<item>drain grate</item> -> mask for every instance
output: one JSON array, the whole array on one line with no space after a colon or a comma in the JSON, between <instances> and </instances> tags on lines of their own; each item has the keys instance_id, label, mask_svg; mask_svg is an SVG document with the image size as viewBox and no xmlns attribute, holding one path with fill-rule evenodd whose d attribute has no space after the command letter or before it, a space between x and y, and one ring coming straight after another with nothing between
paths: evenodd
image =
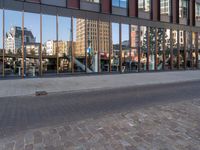
<instances>
[{"instance_id":1,"label":"drain grate","mask_svg":"<svg viewBox=\"0 0 200 150\"><path fill-rule=\"evenodd\" d=\"M36 91L35 94L35 96L44 96L49 94L45 91Z\"/></svg>"}]
</instances>

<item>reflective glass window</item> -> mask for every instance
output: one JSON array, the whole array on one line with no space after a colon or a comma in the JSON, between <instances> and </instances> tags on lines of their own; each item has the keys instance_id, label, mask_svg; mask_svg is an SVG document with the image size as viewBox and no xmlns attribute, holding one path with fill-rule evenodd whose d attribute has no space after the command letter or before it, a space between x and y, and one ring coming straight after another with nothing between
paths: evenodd
<instances>
[{"instance_id":1,"label":"reflective glass window","mask_svg":"<svg viewBox=\"0 0 200 150\"><path fill-rule=\"evenodd\" d=\"M195 8L195 15L196 25L199 26L200 26L200 3L197 3L196 1Z\"/></svg>"},{"instance_id":2,"label":"reflective glass window","mask_svg":"<svg viewBox=\"0 0 200 150\"><path fill-rule=\"evenodd\" d=\"M173 53L173 67L174 69L178 69L178 56L179 58L178 53L179 55L178 48L178 34L177 30L173 30L172 33L172 39Z\"/></svg>"},{"instance_id":3,"label":"reflective glass window","mask_svg":"<svg viewBox=\"0 0 200 150\"><path fill-rule=\"evenodd\" d=\"M151 27L149 31L149 35L150 37L149 36L150 42L149 41L150 45L149 58L149 65L148 63L149 67L149 70L155 70L155 64L156 66L155 61L156 47L156 29Z\"/></svg>"},{"instance_id":4,"label":"reflective glass window","mask_svg":"<svg viewBox=\"0 0 200 150\"><path fill-rule=\"evenodd\" d=\"M185 59L185 55L184 51L185 47L185 34L183 30L180 30L179 33L179 38L180 52L180 57L179 55L180 63L180 69L184 69Z\"/></svg>"},{"instance_id":5,"label":"reflective glass window","mask_svg":"<svg viewBox=\"0 0 200 150\"><path fill-rule=\"evenodd\" d=\"M127 0L112 0L112 5L116 7L127 8Z\"/></svg>"},{"instance_id":6,"label":"reflective glass window","mask_svg":"<svg viewBox=\"0 0 200 150\"><path fill-rule=\"evenodd\" d=\"M130 43L129 36L130 38L129 33L129 25L125 24L123 24L121 25L122 29L121 31L122 33L122 42L121 40L122 46L122 72L130 72L131 70L131 64L130 49Z\"/></svg>"},{"instance_id":7,"label":"reflective glass window","mask_svg":"<svg viewBox=\"0 0 200 150\"><path fill-rule=\"evenodd\" d=\"M87 39L86 44L87 58L87 72L89 73L94 72L98 72L98 22L95 20L86 20L86 41Z\"/></svg>"},{"instance_id":8,"label":"reflective glass window","mask_svg":"<svg viewBox=\"0 0 200 150\"><path fill-rule=\"evenodd\" d=\"M100 21L99 28L99 42L100 46L99 44L100 51L99 49L100 53L100 72L109 72L110 70L110 42L109 44L110 40L110 24L111 23L107 22Z\"/></svg>"},{"instance_id":9,"label":"reflective glass window","mask_svg":"<svg viewBox=\"0 0 200 150\"><path fill-rule=\"evenodd\" d=\"M119 72L120 70L120 48L119 33L119 24L117 23L112 23L112 44L111 59L111 71L114 72Z\"/></svg>"},{"instance_id":10,"label":"reflective glass window","mask_svg":"<svg viewBox=\"0 0 200 150\"><path fill-rule=\"evenodd\" d=\"M22 60L23 62L22 57L22 13L17 11L5 10L5 40L4 38L5 46L5 75L8 76L22 76Z\"/></svg>"},{"instance_id":11,"label":"reflective glass window","mask_svg":"<svg viewBox=\"0 0 200 150\"><path fill-rule=\"evenodd\" d=\"M77 72L85 72L86 70L86 41L85 43L86 37L85 38L86 32L85 19L75 18L73 18L73 37L74 49L73 47L74 53L74 71ZM89 72L88 69L87 71Z\"/></svg>"},{"instance_id":12,"label":"reflective glass window","mask_svg":"<svg viewBox=\"0 0 200 150\"><path fill-rule=\"evenodd\" d=\"M72 35L71 22L71 18L67 17L58 16L58 40L57 44L58 48L58 67L59 73L68 73L72 72L72 44L75 44L73 43L72 42Z\"/></svg>"},{"instance_id":13,"label":"reflective glass window","mask_svg":"<svg viewBox=\"0 0 200 150\"><path fill-rule=\"evenodd\" d=\"M40 65L40 61L39 57L40 53L40 14L29 13L25 12L24 17L24 50L26 55L25 64L25 73L27 77L34 77L39 75Z\"/></svg>"},{"instance_id":14,"label":"reflective glass window","mask_svg":"<svg viewBox=\"0 0 200 150\"><path fill-rule=\"evenodd\" d=\"M42 18L42 43L43 47L42 50L42 65L43 73L48 74L56 73L57 71L57 47L56 30L56 16L48 15L43 15Z\"/></svg>"},{"instance_id":15,"label":"reflective glass window","mask_svg":"<svg viewBox=\"0 0 200 150\"><path fill-rule=\"evenodd\" d=\"M135 25L131 25L131 37L130 41L131 41L130 58L130 71L138 71L139 61L138 51L139 41L139 31L138 26Z\"/></svg>"},{"instance_id":16,"label":"reflective glass window","mask_svg":"<svg viewBox=\"0 0 200 150\"><path fill-rule=\"evenodd\" d=\"M150 19L150 15L151 5L151 0L138 0L138 16L139 18Z\"/></svg>"},{"instance_id":17,"label":"reflective glass window","mask_svg":"<svg viewBox=\"0 0 200 150\"><path fill-rule=\"evenodd\" d=\"M160 19L161 21L170 22L171 10L171 0L160 0L160 16L161 14Z\"/></svg>"},{"instance_id":18,"label":"reflective glass window","mask_svg":"<svg viewBox=\"0 0 200 150\"><path fill-rule=\"evenodd\" d=\"M3 34L1 29L0 32L0 77L2 77L3 73L3 68L4 70L3 65L4 61L3 60ZM3 27L2 19L3 15L3 12L0 8L0 27Z\"/></svg>"},{"instance_id":19,"label":"reflective glass window","mask_svg":"<svg viewBox=\"0 0 200 150\"><path fill-rule=\"evenodd\" d=\"M164 66L163 58L164 50L164 46L165 38L164 40L165 36L165 30L162 28L158 28L158 33L156 34L158 34L157 38L158 46L158 53L156 55L157 59L156 57L157 61L157 70L162 70Z\"/></svg>"},{"instance_id":20,"label":"reflective glass window","mask_svg":"<svg viewBox=\"0 0 200 150\"><path fill-rule=\"evenodd\" d=\"M198 33L198 57L197 55L198 59L198 67L200 70L200 33Z\"/></svg>"},{"instance_id":21,"label":"reflective glass window","mask_svg":"<svg viewBox=\"0 0 200 150\"><path fill-rule=\"evenodd\" d=\"M191 42L192 35L191 32L187 31L186 32L186 68L188 68L188 69L192 67L191 58L191 50L192 42L191 44L192 40Z\"/></svg>"},{"instance_id":22,"label":"reflective glass window","mask_svg":"<svg viewBox=\"0 0 200 150\"><path fill-rule=\"evenodd\" d=\"M179 15L180 21L179 19L180 24L187 24L189 13L189 6L188 2L190 1L186 0L180 0L179 3Z\"/></svg>"},{"instance_id":23,"label":"reflective glass window","mask_svg":"<svg viewBox=\"0 0 200 150\"><path fill-rule=\"evenodd\" d=\"M140 55L140 70L142 71L146 71L147 69L147 64L148 48L147 44L148 36L148 32L147 27L143 26L141 26L140 29L140 52L141 50Z\"/></svg>"},{"instance_id":24,"label":"reflective glass window","mask_svg":"<svg viewBox=\"0 0 200 150\"><path fill-rule=\"evenodd\" d=\"M165 70L170 70L171 68L171 59L170 61L171 57L172 57L170 51L171 53L171 51L170 47L171 49L170 45L171 47L170 42L170 29L166 29L165 34L165 63L164 61L165 65Z\"/></svg>"}]
</instances>

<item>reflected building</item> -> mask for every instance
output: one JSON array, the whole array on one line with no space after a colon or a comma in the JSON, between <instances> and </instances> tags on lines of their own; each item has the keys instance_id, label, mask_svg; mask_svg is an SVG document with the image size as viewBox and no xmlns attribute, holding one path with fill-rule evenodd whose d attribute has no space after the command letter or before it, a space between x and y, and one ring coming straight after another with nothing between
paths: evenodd
<instances>
[{"instance_id":1,"label":"reflected building","mask_svg":"<svg viewBox=\"0 0 200 150\"><path fill-rule=\"evenodd\" d=\"M86 45L85 45L87 42L87 47L91 48L94 54L98 52L98 43L97 45L98 37L98 22L93 20L91 20L77 19L76 30L76 48L75 55L78 56L84 56L85 54L85 49ZM99 47L102 49L100 51L103 53L109 53L109 32L109 23L107 22L101 22L99 25L99 35L100 43ZM86 33L87 31L87 35ZM85 41L86 39L86 43Z\"/></svg>"},{"instance_id":2,"label":"reflected building","mask_svg":"<svg viewBox=\"0 0 200 150\"><path fill-rule=\"evenodd\" d=\"M9 32L6 33L5 46L5 53L10 53L14 54L21 53L22 39L22 28L20 27L15 26L11 27ZM32 31L31 31L26 28L24 28L24 43L35 43L36 39L33 35Z\"/></svg>"}]
</instances>

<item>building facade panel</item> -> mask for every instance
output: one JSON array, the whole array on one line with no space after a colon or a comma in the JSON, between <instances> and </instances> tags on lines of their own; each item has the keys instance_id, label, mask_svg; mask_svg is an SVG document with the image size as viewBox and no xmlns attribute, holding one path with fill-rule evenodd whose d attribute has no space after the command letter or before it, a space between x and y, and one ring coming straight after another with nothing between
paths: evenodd
<instances>
[{"instance_id":1,"label":"building facade panel","mask_svg":"<svg viewBox=\"0 0 200 150\"><path fill-rule=\"evenodd\" d=\"M67 7L70 8L79 9L80 7L80 1L78 0L67 0Z\"/></svg>"},{"instance_id":2,"label":"building facade panel","mask_svg":"<svg viewBox=\"0 0 200 150\"><path fill-rule=\"evenodd\" d=\"M101 12L103 13L110 14L111 12L111 0L101 0Z\"/></svg>"}]
</instances>

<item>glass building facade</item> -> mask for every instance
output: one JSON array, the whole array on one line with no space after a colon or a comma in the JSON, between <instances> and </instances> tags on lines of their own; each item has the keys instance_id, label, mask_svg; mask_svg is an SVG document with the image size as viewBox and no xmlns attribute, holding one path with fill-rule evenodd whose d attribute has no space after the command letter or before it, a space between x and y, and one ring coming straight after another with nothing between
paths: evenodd
<instances>
[{"instance_id":1,"label":"glass building facade","mask_svg":"<svg viewBox=\"0 0 200 150\"><path fill-rule=\"evenodd\" d=\"M180 23L174 23L171 16L175 15L172 10L173 5L171 0L160 0L160 6L159 19L154 22L153 1L149 0L137 0L137 13L131 12L130 8L133 4L133 0L111 0L110 3L97 0L80 0L77 6L74 1L59 0L55 5L54 1L36 0L23 1L5 0L0 0L0 78L7 77L33 77L53 75L97 73L119 73L140 72L189 69L200 69L200 30L198 23L199 9L199 2L195 1L195 26L188 25L189 16L189 2L186 0L179 0L177 17ZM83 3L89 3L98 7L93 7L87 6ZM71 10L72 6L79 8ZM132 13L136 17L131 17ZM110 4L110 7L104 4Z\"/></svg>"}]
</instances>

